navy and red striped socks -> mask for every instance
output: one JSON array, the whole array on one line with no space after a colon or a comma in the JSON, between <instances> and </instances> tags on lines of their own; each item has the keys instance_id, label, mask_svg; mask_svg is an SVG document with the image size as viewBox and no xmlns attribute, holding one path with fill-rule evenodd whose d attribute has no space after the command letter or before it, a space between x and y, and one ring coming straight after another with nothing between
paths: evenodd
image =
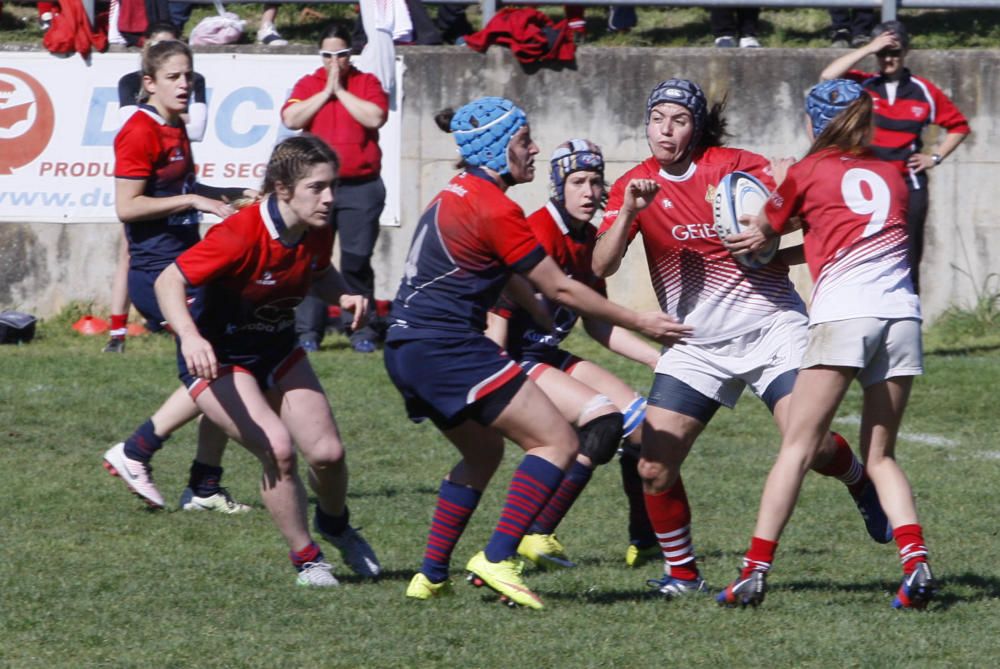
<instances>
[{"instance_id":1,"label":"navy and red striped socks","mask_svg":"<svg viewBox=\"0 0 1000 669\"><path fill-rule=\"evenodd\" d=\"M455 546L463 533L470 518L478 505L482 493L474 489L445 480L440 485L437 504L429 531L423 562L420 570L431 582L438 583L447 579L451 556Z\"/></svg>"},{"instance_id":2,"label":"navy and red striped socks","mask_svg":"<svg viewBox=\"0 0 1000 669\"><path fill-rule=\"evenodd\" d=\"M575 461L565 475L558 488L549 501L539 514L528 530L527 534L552 534L592 478L593 470L578 461Z\"/></svg>"},{"instance_id":3,"label":"navy and red striped socks","mask_svg":"<svg viewBox=\"0 0 1000 669\"><path fill-rule=\"evenodd\" d=\"M190 468L188 486L193 492L194 496L204 498L217 494L221 489L221 479L224 469L220 466L215 466L207 465L194 459Z\"/></svg>"},{"instance_id":4,"label":"navy and red striped socks","mask_svg":"<svg viewBox=\"0 0 1000 669\"><path fill-rule=\"evenodd\" d=\"M684 580L694 580L699 578L699 574L690 533L691 512L682 479L678 477L676 483L668 490L662 493L644 495L647 513L653 527L671 577Z\"/></svg>"},{"instance_id":5,"label":"navy and red striped socks","mask_svg":"<svg viewBox=\"0 0 1000 669\"><path fill-rule=\"evenodd\" d=\"M485 557L491 562L500 562L515 555L519 544L527 530L559 486L564 474L560 468L540 457L527 454L514 474L499 521L485 549Z\"/></svg>"},{"instance_id":6,"label":"navy and red striped socks","mask_svg":"<svg viewBox=\"0 0 1000 669\"><path fill-rule=\"evenodd\" d=\"M124 453L130 459L148 463L156 452L161 448L168 437L162 438L156 434L151 418L140 426L124 443Z\"/></svg>"},{"instance_id":7,"label":"navy and red striped socks","mask_svg":"<svg viewBox=\"0 0 1000 669\"><path fill-rule=\"evenodd\" d=\"M289 551L289 557L296 570L301 571L307 563L313 563L325 560L321 548L314 542L310 542L306 547L298 551Z\"/></svg>"}]
</instances>

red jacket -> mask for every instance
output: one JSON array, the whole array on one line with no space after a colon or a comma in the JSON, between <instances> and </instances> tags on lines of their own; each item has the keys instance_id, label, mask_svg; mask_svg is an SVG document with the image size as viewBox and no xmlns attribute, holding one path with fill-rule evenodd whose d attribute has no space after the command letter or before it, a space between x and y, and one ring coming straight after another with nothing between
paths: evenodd
<instances>
[{"instance_id":1,"label":"red jacket","mask_svg":"<svg viewBox=\"0 0 1000 669\"><path fill-rule=\"evenodd\" d=\"M60 0L61 12L54 17L50 28L44 35L43 44L52 54L68 54L75 51L84 57L89 56L92 48L104 52L107 47L107 36L105 32L93 30L82 4L81 0Z\"/></svg>"},{"instance_id":2,"label":"red jacket","mask_svg":"<svg viewBox=\"0 0 1000 669\"><path fill-rule=\"evenodd\" d=\"M483 30L466 37L466 45L479 52L485 52L492 43L510 47L517 59L523 63L539 62L552 60L570 62L575 58L575 44L566 19L554 25L547 16L533 8L504 8L495 15Z\"/></svg>"}]
</instances>

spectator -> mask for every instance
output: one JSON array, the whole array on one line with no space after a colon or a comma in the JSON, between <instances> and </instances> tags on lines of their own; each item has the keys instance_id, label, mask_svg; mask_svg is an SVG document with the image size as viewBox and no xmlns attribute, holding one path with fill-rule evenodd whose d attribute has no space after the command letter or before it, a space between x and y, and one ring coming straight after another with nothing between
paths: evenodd
<instances>
[{"instance_id":1,"label":"spectator","mask_svg":"<svg viewBox=\"0 0 1000 669\"><path fill-rule=\"evenodd\" d=\"M350 30L334 23L324 31L319 42L322 66L296 83L281 112L283 122L289 129L309 131L327 142L341 158L341 169L334 202L330 210L330 224L340 239L341 257L340 268L349 291L372 299L374 291L374 275L371 259L379 231L379 218L384 207L385 187L380 177L381 151L378 145L378 129L387 121L388 99L377 77L358 70L351 65ZM301 345L308 351L317 351L326 329L326 303L311 292L296 309L296 327ZM356 352L374 353L376 334L369 324L351 332L351 345ZM344 328L350 331L351 315L343 313Z\"/></svg>"},{"instance_id":2,"label":"spectator","mask_svg":"<svg viewBox=\"0 0 1000 669\"><path fill-rule=\"evenodd\" d=\"M836 59L821 72L821 80L844 78L859 82L875 100L876 123L873 148L876 155L897 165L909 189L907 220L910 247L909 264L914 287L919 294L919 267L924 245L924 227L929 205L928 190L928 171L938 166L964 141L970 130L967 120L952 101L930 81L911 74L904 64L909 45L909 37L904 25L896 20L879 24L874 28L872 41ZM921 132L931 123L947 130L944 136L929 154L922 152ZM875 55L880 71L875 73L852 69L868 55Z\"/></svg>"},{"instance_id":3,"label":"spectator","mask_svg":"<svg viewBox=\"0 0 1000 669\"><path fill-rule=\"evenodd\" d=\"M761 46L757 38L758 26L759 8L743 7L738 8L726 7L715 7L710 10L710 24L716 47L725 48L730 48L738 46L742 48L757 48Z\"/></svg>"},{"instance_id":4,"label":"spectator","mask_svg":"<svg viewBox=\"0 0 1000 669\"><path fill-rule=\"evenodd\" d=\"M868 37L875 23L874 9L868 8L853 8L839 7L828 10L831 20L831 46L838 48L860 47L868 43Z\"/></svg>"},{"instance_id":5,"label":"spectator","mask_svg":"<svg viewBox=\"0 0 1000 669\"><path fill-rule=\"evenodd\" d=\"M278 8L278 4L266 4L262 13L260 25L257 34L257 43L270 47L275 47L286 46L289 42L282 37L275 27L276 16Z\"/></svg>"}]
</instances>

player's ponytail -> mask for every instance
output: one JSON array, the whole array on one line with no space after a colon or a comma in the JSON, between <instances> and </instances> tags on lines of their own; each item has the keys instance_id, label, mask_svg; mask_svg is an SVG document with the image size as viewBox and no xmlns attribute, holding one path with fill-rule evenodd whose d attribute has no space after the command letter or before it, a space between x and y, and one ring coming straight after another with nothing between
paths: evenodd
<instances>
[{"instance_id":1,"label":"player's ponytail","mask_svg":"<svg viewBox=\"0 0 1000 669\"><path fill-rule=\"evenodd\" d=\"M292 190L298 182L305 177L314 165L325 163L331 164L335 174L339 173L340 163L336 153L321 139L309 133L304 133L284 140L273 149L266 168L264 181L261 190L261 196L275 192L277 184L281 184Z\"/></svg>"},{"instance_id":2,"label":"player's ponytail","mask_svg":"<svg viewBox=\"0 0 1000 669\"><path fill-rule=\"evenodd\" d=\"M456 113L455 109L449 107L438 111L434 116L434 121L438 128L444 132L452 134L451 123ZM455 169L464 169L467 165L464 159L460 158L455 164Z\"/></svg>"}]
</instances>

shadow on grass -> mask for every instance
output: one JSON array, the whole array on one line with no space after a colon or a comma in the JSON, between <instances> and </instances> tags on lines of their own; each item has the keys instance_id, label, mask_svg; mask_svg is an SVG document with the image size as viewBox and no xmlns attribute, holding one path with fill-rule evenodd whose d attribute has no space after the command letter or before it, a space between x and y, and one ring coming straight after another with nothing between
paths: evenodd
<instances>
[{"instance_id":1,"label":"shadow on grass","mask_svg":"<svg viewBox=\"0 0 1000 669\"><path fill-rule=\"evenodd\" d=\"M1000 598L1000 579L966 572L955 575L948 575L937 579L937 593L927 610L947 610L959 603L967 603ZM789 590L839 592L847 593L858 592L884 591L893 592L899 587L899 581L877 581L845 583L828 580L782 582L775 590ZM968 596L957 594L956 589L970 589L974 592Z\"/></svg>"}]
</instances>

